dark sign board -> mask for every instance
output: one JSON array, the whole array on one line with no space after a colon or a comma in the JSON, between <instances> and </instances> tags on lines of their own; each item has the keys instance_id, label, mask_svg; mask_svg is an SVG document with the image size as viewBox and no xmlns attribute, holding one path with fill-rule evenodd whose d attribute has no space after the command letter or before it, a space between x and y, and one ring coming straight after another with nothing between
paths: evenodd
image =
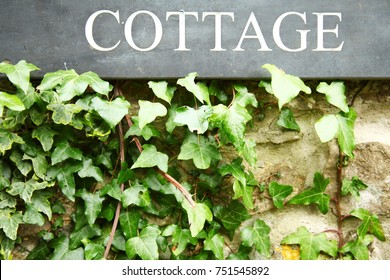
<instances>
[{"instance_id":1,"label":"dark sign board","mask_svg":"<svg viewBox=\"0 0 390 280\"><path fill-rule=\"evenodd\" d=\"M35 64L43 70L33 75L40 76L45 72L72 68L80 73L91 70L106 78L171 78L182 77L191 72L198 72L200 77L213 78L256 78L269 75L261 66L266 63L274 64L292 74L305 78L390 78L390 0L384 0L226 0L81 0L28 0L24 1L2 0L0 4L0 60L8 59L15 63L22 59Z\"/></svg>"}]
</instances>

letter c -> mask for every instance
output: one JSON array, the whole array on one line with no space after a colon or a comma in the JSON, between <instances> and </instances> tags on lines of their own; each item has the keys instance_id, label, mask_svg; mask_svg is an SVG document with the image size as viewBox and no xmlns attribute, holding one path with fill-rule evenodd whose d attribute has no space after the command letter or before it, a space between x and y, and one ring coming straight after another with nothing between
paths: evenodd
<instances>
[{"instance_id":1,"label":"letter c","mask_svg":"<svg viewBox=\"0 0 390 280\"><path fill-rule=\"evenodd\" d=\"M85 26L85 35L88 42L93 48L99 51L110 51L114 49L119 45L121 41L120 40L112 47L107 48L99 46L96 42L93 37L93 28L94 22L97 17L102 14L109 14L113 15L116 19L118 23L120 23L119 10L114 13L114 12L107 10L101 10L92 14L88 19Z\"/></svg>"}]
</instances>

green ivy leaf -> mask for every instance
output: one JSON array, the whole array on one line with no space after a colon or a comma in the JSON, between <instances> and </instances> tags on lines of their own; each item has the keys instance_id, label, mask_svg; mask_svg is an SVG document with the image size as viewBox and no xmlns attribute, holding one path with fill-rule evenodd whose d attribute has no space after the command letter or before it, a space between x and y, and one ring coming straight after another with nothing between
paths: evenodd
<instances>
[{"instance_id":1,"label":"green ivy leaf","mask_svg":"<svg viewBox=\"0 0 390 280\"><path fill-rule=\"evenodd\" d=\"M354 158L353 151L355 147L354 125L357 115L354 109L352 107L347 114L342 112L337 115L338 120L339 124L339 128L338 137L337 135L339 145L341 149L345 154L351 158Z\"/></svg>"},{"instance_id":2,"label":"green ivy leaf","mask_svg":"<svg viewBox=\"0 0 390 280\"><path fill-rule=\"evenodd\" d=\"M82 78L87 81L89 86L96 92L102 95L107 96L108 96L109 92L112 91L113 87L106 81L102 80L96 73L90 71L82 74L81 75Z\"/></svg>"},{"instance_id":3,"label":"green ivy leaf","mask_svg":"<svg viewBox=\"0 0 390 280\"><path fill-rule=\"evenodd\" d=\"M365 239L360 238L360 237L355 240L349 242L344 245L340 250L341 253L345 254L349 252L353 255L356 260L369 260L369 252L368 245L372 243L374 239L372 235L367 235L363 238Z\"/></svg>"},{"instance_id":4,"label":"green ivy leaf","mask_svg":"<svg viewBox=\"0 0 390 280\"><path fill-rule=\"evenodd\" d=\"M25 178L32 169L32 165L29 161L25 160L23 160L23 157L21 153L16 150L13 150L11 154L10 158L15 164L17 168L21 173Z\"/></svg>"},{"instance_id":5,"label":"green ivy leaf","mask_svg":"<svg viewBox=\"0 0 390 280\"><path fill-rule=\"evenodd\" d=\"M211 238L207 238L204 242L204 250L212 251L216 258L220 260L223 260L224 258L224 252L223 250L225 241L224 240L223 236L220 235L220 234L216 234Z\"/></svg>"},{"instance_id":6,"label":"green ivy leaf","mask_svg":"<svg viewBox=\"0 0 390 280\"><path fill-rule=\"evenodd\" d=\"M223 176L230 174L244 185L246 185L247 182L245 173L244 168L242 164L242 160L241 158L237 158L233 160L231 164L226 164L222 165L219 169L220 174Z\"/></svg>"},{"instance_id":7,"label":"green ivy leaf","mask_svg":"<svg viewBox=\"0 0 390 280\"><path fill-rule=\"evenodd\" d=\"M278 68L274 65L266 64L261 67L268 70L271 74L271 81L272 93L277 97L279 109L281 109L285 104L289 102L298 95L301 90L307 94L311 94L311 89L305 85L303 81L298 77L287 74L283 71Z\"/></svg>"},{"instance_id":8,"label":"green ivy leaf","mask_svg":"<svg viewBox=\"0 0 390 280\"><path fill-rule=\"evenodd\" d=\"M112 89L109 83L100 79L96 73L90 72L83 73L82 75L79 75L72 69L69 70L61 70L54 72L46 73L43 78L40 85L36 88L41 91L41 92L51 90L55 88L59 85L58 90L61 96L61 101L66 101L71 100L75 96L83 94L89 85L98 93L102 94L107 96Z\"/></svg>"},{"instance_id":9,"label":"green ivy leaf","mask_svg":"<svg viewBox=\"0 0 390 280\"><path fill-rule=\"evenodd\" d=\"M92 226L95 222L98 216L102 209L102 204L105 199L100 196L100 191L93 193L87 192L84 188L80 194L80 197L84 200L85 206L85 212L84 212L87 219L88 224Z\"/></svg>"},{"instance_id":10,"label":"green ivy leaf","mask_svg":"<svg viewBox=\"0 0 390 280\"><path fill-rule=\"evenodd\" d=\"M82 152L76 147L72 147L66 139L61 139L59 143L57 143L56 147L52 153L51 157L51 161L52 165L59 163L71 158L80 161L83 159Z\"/></svg>"},{"instance_id":11,"label":"green ivy leaf","mask_svg":"<svg viewBox=\"0 0 390 280\"><path fill-rule=\"evenodd\" d=\"M384 233L383 228L378 218L375 214L371 214L368 210L362 208L358 208L350 212L351 215L358 218L362 220L362 224L358 227L357 232L359 237L364 239L367 233L367 232L371 233L379 239L379 240L384 241L386 240Z\"/></svg>"},{"instance_id":12,"label":"green ivy leaf","mask_svg":"<svg viewBox=\"0 0 390 280\"><path fill-rule=\"evenodd\" d=\"M336 115L325 115L315 123L315 129L320 139L323 143L327 142L337 137L339 130L339 124Z\"/></svg>"},{"instance_id":13,"label":"green ivy leaf","mask_svg":"<svg viewBox=\"0 0 390 280\"><path fill-rule=\"evenodd\" d=\"M349 108L346 101L345 90L345 86L343 82L333 82L329 85L325 82L321 82L317 87L317 92L325 94L327 101L331 104L337 107L343 111L343 112L348 113L349 109Z\"/></svg>"},{"instance_id":14,"label":"green ivy leaf","mask_svg":"<svg viewBox=\"0 0 390 280\"><path fill-rule=\"evenodd\" d=\"M27 203L31 202L31 198L33 194L33 192L39 190L44 189L51 186L46 181L40 182L33 180L35 179L31 179L25 182L13 182L10 187L7 191L8 194L15 196L15 195L19 195L22 200Z\"/></svg>"},{"instance_id":15,"label":"green ivy leaf","mask_svg":"<svg viewBox=\"0 0 390 280\"><path fill-rule=\"evenodd\" d=\"M283 185L279 184L276 182L271 182L268 189L269 194L272 198L275 206L280 209L281 208L283 207L283 203L286 197L288 197L293 191L293 187L288 185Z\"/></svg>"},{"instance_id":16,"label":"green ivy leaf","mask_svg":"<svg viewBox=\"0 0 390 280\"><path fill-rule=\"evenodd\" d=\"M254 189L253 187L246 184L245 185L240 182L241 181L235 180L233 184L233 188L234 194L233 199L237 199L241 197L244 205L247 209L252 209L254 208L253 199L253 193Z\"/></svg>"},{"instance_id":17,"label":"green ivy leaf","mask_svg":"<svg viewBox=\"0 0 390 280\"><path fill-rule=\"evenodd\" d=\"M89 243L85 246L85 250L84 252L86 261L87 260L99 260L103 259L105 249L103 245L94 243Z\"/></svg>"},{"instance_id":18,"label":"green ivy leaf","mask_svg":"<svg viewBox=\"0 0 390 280\"><path fill-rule=\"evenodd\" d=\"M58 133L58 132L51 129L52 128L48 125L42 125L33 130L32 134L32 138L38 139L42 146L44 151L48 151L52 148L54 141L54 136L59 134Z\"/></svg>"},{"instance_id":19,"label":"green ivy leaf","mask_svg":"<svg viewBox=\"0 0 390 280\"><path fill-rule=\"evenodd\" d=\"M122 192L120 188L120 184L119 184L117 179L113 179L101 189L100 194L102 196L106 195L107 194L111 197L119 201L121 201Z\"/></svg>"},{"instance_id":20,"label":"green ivy leaf","mask_svg":"<svg viewBox=\"0 0 390 280\"><path fill-rule=\"evenodd\" d=\"M124 208L125 207L126 208L131 205L134 204L140 207L144 207L149 205L151 201L151 200L148 189L145 186L138 184L135 185L130 187L123 191L121 199Z\"/></svg>"},{"instance_id":21,"label":"green ivy leaf","mask_svg":"<svg viewBox=\"0 0 390 280\"><path fill-rule=\"evenodd\" d=\"M149 88L151 88L154 94L159 98L164 100L170 104L171 104L171 101L177 88L172 86L169 86L167 82L165 81L156 82L150 81L149 83L148 81Z\"/></svg>"},{"instance_id":22,"label":"green ivy leaf","mask_svg":"<svg viewBox=\"0 0 390 280\"><path fill-rule=\"evenodd\" d=\"M43 226L45 222L45 219L43 215L37 211L34 207L29 204L27 204L26 207L26 211L23 216L23 222L29 224L34 224L39 226Z\"/></svg>"},{"instance_id":23,"label":"green ivy leaf","mask_svg":"<svg viewBox=\"0 0 390 280\"><path fill-rule=\"evenodd\" d=\"M40 178L43 179L45 179L48 167L49 166L47 162L45 153L41 151L38 151L34 157L24 154L23 159L24 160L31 160L35 174Z\"/></svg>"},{"instance_id":24,"label":"green ivy leaf","mask_svg":"<svg viewBox=\"0 0 390 280\"><path fill-rule=\"evenodd\" d=\"M110 127L112 130L123 118L123 117L127 115L130 107L130 103L122 98L118 97L112 101L108 101L104 100L99 97L94 97L91 101L90 105L99 115Z\"/></svg>"},{"instance_id":25,"label":"green ivy leaf","mask_svg":"<svg viewBox=\"0 0 390 280\"><path fill-rule=\"evenodd\" d=\"M17 203L16 199L12 196L3 191L0 191L0 210L2 209L9 208L13 208L15 207Z\"/></svg>"},{"instance_id":26,"label":"green ivy leaf","mask_svg":"<svg viewBox=\"0 0 390 280\"><path fill-rule=\"evenodd\" d=\"M188 74L185 78L178 79L177 84L182 86L186 88L189 92L193 93L196 98L203 104L205 100L207 104L210 104L209 93L207 88L204 84L200 83L195 83L195 78L199 75L195 72L193 72Z\"/></svg>"},{"instance_id":27,"label":"green ivy leaf","mask_svg":"<svg viewBox=\"0 0 390 280\"><path fill-rule=\"evenodd\" d=\"M168 161L169 159L167 155L163 153L157 151L156 147L153 145L149 144L145 144L144 146L143 144L143 150L142 152L136 161L131 167L131 169L140 168L147 168L156 166L161 170L165 172L167 172L168 168Z\"/></svg>"},{"instance_id":28,"label":"green ivy leaf","mask_svg":"<svg viewBox=\"0 0 390 280\"><path fill-rule=\"evenodd\" d=\"M344 196L350 193L355 199L359 199L360 196L359 191L362 190L367 189L368 187L365 183L358 178L359 177L354 176L351 181L345 178L342 181L342 187L341 192L342 190L342 195Z\"/></svg>"},{"instance_id":29,"label":"green ivy leaf","mask_svg":"<svg viewBox=\"0 0 390 280\"><path fill-rule=\"evenodd\" d=\"M254 107L258 107L258 102L254 94L253 93L249 93L247 88L245 86L237 84L236 84L233 86L236 91L237 91L233 102L245 108L246 107L249 105L253 106Z\"/></svg>"},{"instance_id":30,"label":"green ivy leaf","mask_svg":"<svg viewBox=\"0 0 390 280\"><path fill-rule=\"evenodd\" d=\"M103 174L99 167L93 165L93 163L92 159L88 158L85 157L82 162L83 166L82 166L81 170L78 171L78 175L82 178L91 177L95 179L95 180L99 182L103 182L104 181L103 176Z\"/></svg>"},{"instance_id":31,"label":"green ivy leaf","mask_svg":"<svg viewBox=\"0 0 390 280\"><path fill-rule=\"evenodd\" d=\"M21 111L25 110L25 107L21 100L20 100L18 96L9 94L5 92L0 91L0 112L2 112L2 107L4 106L12 110L17 111Z\"/></svg>"},{"instance_id":32,"label":"green ivy leaf","mask_svg":"<svg viewBox=\"0 0 390 280\"><path fill-rule=\"evenodd\" d=\"M149 101L141 100L138 101L140 108L138 114L138 118L139 122L138 124L140 129L142 130L144 126L152 122L158 117L164 116L167 114L167 110L165 106L160 103L153 103Z\"/></svg>"},{"instance_id":33,"label":"green ivy leaf","mask_svg":"<svg viewBox=\"0 0 390 280\"><path fill-rule=\"evenodd\" d=\"M126 252L127 256L131 259L136 255L140 256L144 260L157 260L159 255L158 252L158 246L156 240L160 234L160 230L155 226L148 226L141 231L139 237L134 237L130 239L126 242Z\"/></svg>"},{"instance_id":34,"label":"green ivy leaf","mask_svg":"<svg viewBox=\"0 0 390 280\"><path fill-rule=\"evenodd\" d=\"M123 164L122 162L122 167L118 175L117 180L117 184L119 184L119 185L128 181L132 179L135 179L136 177L135 172L128 168L128 165L125 161Z\"/></svg>"},{"instance_id":35,"label":"green ivy leaf","mask_svg":"<svg viewBox=\"0 0 390 280\"><path fill-rule=\"evenodd\" d=\"M227 107L221 104L213 107L213 113L209 120L215 126L221 129L231 143L237 147L243 146L242 145L246 128L246 123L252 119L251 115L248 112L245 108L236 103L231 106Z\"/></svg>"},{"instance_id":36,"label":"green ivy leaf","mask_svg":"<svg viewBox=\"0 0 390 280\"><path fill-rule=\"evenodd\" d=\"M300 244L300 255L302 260L314 260L318 259L319 253L322 251L333 257L337 256L338 249L336 240L328 240L325 233L321 233L316 235L312 235L307 229L308 228L304 227L299 227L297 231L285 237L281 242L281 244Z\"/></svg>"},{"instance_id":37,"label":"green ivy leaf","mask_svg":"<svg viewBox=\"0 0 390 280\"><path fill-rule=\"evenodd\" d=\"M50 243L50 245L54 250L54 252L51 258L51 260L80 260L84 259L84 252L82 248L79 248L75 250L70 250L70 241L68 237L64 236L54 240Z\"/></svg>"},{"instance_id":38,"label":"green ivy leaf","mask_svg":"<svg viewBox=\"0 0 390 280\"><path fill-rule=\"evenodd\" d=\"M142 218L138 212L131 211L133 212L125 212L120 215L119 220L121 228L126 239L129 239L137 236L139 220Z\"/></svg>"},{"instance_id":39,"label":"green ivy leaf","mask_svg":"<svg viewBox=\"0 0 390 280\"><path fill-rule=\"evenodd\" d=\"M39 192L34 192L31 199L31 203L26 204L31 205L35 210L41 213L43 213L47 216L48 220L52 220L52 206L48 199L53 195L49 194L45 193L47 192L37 191Z\"/></svg>"},{"instance_id":40,"label":"green ivy leaf","mask_svg":"<svg viewBox=\"0 0 390 280\"><path fill-rule=\"evenodd\" d=\"M215 144L203 136L199 135L190 134L183 142L178 157L179 160L188 160L192 159L195 165L199 169L205 169L209 168L212 161L217 161L222 159L221 155Z\"/></svg>"},{"instance_id":41,"label":"green ivy leaf","mask_svg":"<svg viewBox=\"0 0 390 280\"><path fill-rule=\"evenodd\" d=\"M287 108L283 108L280 113L279 118L277 122L278 125L284 128L291 130L300 131L300 127L299 126L295 120L294 116L291 110Z\"/></svg>"},{"instance_id":42,"label":"green ivy leaf","mask_svg":"<svg viewBox=\"0 0 390 280\"><path fill-rule=\"evenodd\" d=\"M172 251L175 256L177 256L181 254L186 248L188 244L196 245L198 241L197 238L191 236L191 232L187 229L183 229L175 224L171 224L165 228L162 234L162 236L172 236L172 244L173 246Z\"/></svg>"},{"instance_id":43,"label":"green ivy leaf","mask_svg":"<svg viewBox=\"0 0 390 280\"><path fill-rule=\"evenodd\" d=\"M269 234L271 230L269 226L265 222L261 220L256 220L253 226L245 227L241 232L241 237L243 246L251 247L254 245L257 251L261 254L267 257L271 257L270 250L270 245L271 247L270 241Z\"/></svg>"},{"instance_id":44,"label":"green ivy leaf","mask_svg":"<svg viewBox=\"0 0 390 280\"><path fill-rule=\"evenodd\" d=\"M16 240L17 236L17 232L18 230L19 224L23 223L23 216L21 211L16 212L16 213L12 210L8 208L0 210L0 227L4 232L6 236L12 240Z\"/></svg>"},{"instance_id":45,"label":"green ivy leaf","mask_svg":"<svg viewBox=\"0 0 390 280\"><path fill-rule=\"evenodd\" d=\"M326 115L319 120L315 124L315 128L317 133L319 137L322 142L327 142L337 137L340 148L345 154L351 158L354 158L353 151L355 147L354 127L354 123L357 116L355 111L351 108L348 113L341 112L336 115Z\"/></svg>"},{"instance_id":46,"label":"green ivy leaf","mask_svg":"<svg viewBox=\"0 0 390 280\"><path fill-rule=\"evenodd\" d=\"M295 195L292 199L288 201L288 204L299 204L303 205L316 204L322 214L326 214L329 210L330 196L324 193L326 188L329 183L329 179L325 179L322 174L317 172L315 173L313 182L315 186L311 188L304 191L299 194Z\"/></svg>"},{"instance_id":47,"label":"green ivy leaf","mask_svg":"<svg viewBox=\"0 0 390 280\"><path fill-rule=\"evenodd\" d=\"M203 203L196 203L196 207L192 207L188 202L189 201L184 200L182 204L182 206L186 211L187 213L190 226L190 229L192 237L194 237L198 235L204 227L205 222L206 220L210 222L212 221L213 217L212 213L207 205Z\"/></svg>"},{"instance_id":48,"label":"green ivy leaf","mask_svg":"<svg viewBox=\"0 0 390 280\"><path fill-rule=\"evenodd\" d=\"M53 167L54 168L49 169L48 174L51 178L52 179L57 178L58 182L63 194L70 200L74 202L75 200L75 190L76 186L74 176L73 174L77 172L82 169L82 164L80 163L75 164L72 162L67 162L63 164L62 165Z\"/></svg>"},{"instance_id":49,"label":"green ivy leaf","mask_svg":"<svg viewBox=\"0 0 390 280\"><path fill-rule=\"evenodd\" d=\"M0 152L3 156L4 155L6 151L11 149L13 144L13 143L24 144L24 140L19 136L16 134L0 128Z\"/></svg>"},{"instance_id":50,"label":"green ivy leaf","mask_svg":"<svg viewBox=\"0 0 390 280\"><path fill-rule=\"evenodd\" d=\"M70 236L69 249L75 249L79 247L82 243L82 240L85 240L90 239L96 236L100 236L101 234L101 230L98 225L94 224L95 225L90 225L88 224L76 230L71 233Z\"/></svg>"},{"instance_id":51,"label":"green ivy leaf","mask_svg":"<svg viewBox=\"0 0 390 280\"><path fill-rule=\"evenodd\" d=\"M1 62L0 65L0 73L2 73L6 74L8 78L15 86L19 88L26 94L28 93L30 86L31 88L30 77L30 72L37 70L39 70L39 68L32 64L28 63L24 60L20 60L17 64L13 65L5 62Z\"/></svg>"},{"instance_id":52,"label":"green ivy leaf","mask_svg":"<svg viewBox=\"0 0 390 280\"><path fill-rule=\"evenodd\" d=\"M54 103L52 104L47 105L47 109L54 112L53 113L52 118L55 123L58 124L69 125L72 121L74 115L82 111L81 107L75 104L70 104Z\"/></svg>"},{"instance_id":53,"label":"green ivy leaf","mask_svg":"<svg viewBox=\"0 0 390 280\"><path fill-rule=\"evenodd\" d=\"M153 137L161 137L161 134L159 130L150 124L145 125L142 129L139 128L139 124L138 117L132 117L133 125L129 128L124 137L126 139L131 136L141 136L147 141Z\"/></svg>"},{"instance_id":54,"label":"green ivy leaf","mask_svg":"<svg viewBox=\"0 0 390 280\"><path fill-rule=\"evenodd\" d=\"M208 118L212 115L212 107L207 105L203 105L197 110L187 106L180 107L176 109L176 113L175 115L174 122L180 125L187 125L189 130L192 132L197 131L198 134L202 134L208 130L209 126Z\"/></svg>"},{"instance_id":55,"label":"green ivy leaf","mask_svg":"<svg viewBox=\"0 0 390 280\"><path fill-rule=\"evenodd\" d=\"M242 145L242 147L236 147L239 153L239 155L243 156L246 161L253 167L255 166L257 162L257 158L256 143L254 140L250 139L244 139L244 141Z\"/></svg>"},{"instance_id":56,"label":"green ivy leaf","mask_svg":"<svg viewBox=\"0 0 390 280\"><path fill-rule=\"evenodd\" d=\"M250 216L245 206L236 200L233 200L229 205L227 208L217 205L213 207L214 216L220 220L225 228L229 231L234 231L240 226L242 222L250 218Z\"/></svg>"},{"instance_id":57,"label":"green ivy leaf","mask_svg":"<svg viewBox=\"0 0 390 280\"><path fill-rule=\"evenodd\" d=\"M249 258L250 260L249 254L251 253L252 249L251 247L246 247L242 245L240 245L240 246L237 253L231 254L228 256L228 260L238 260L247 261Z\"/></svg>"}]
</instances>

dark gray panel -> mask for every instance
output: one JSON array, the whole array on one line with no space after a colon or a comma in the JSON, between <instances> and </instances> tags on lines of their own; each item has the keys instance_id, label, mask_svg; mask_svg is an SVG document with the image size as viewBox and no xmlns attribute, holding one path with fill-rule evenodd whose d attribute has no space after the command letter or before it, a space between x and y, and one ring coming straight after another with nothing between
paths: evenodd
<instances>
[{"instance_id":1,"label":"dark gray panel","mask_svg":"<svg viewBox=\"0 0 390 280\"><path fill-rule=\"evenodd\" d=\"M171 78L182 77L190 72L197 71L201 77L216 78L256 78L269 75L261 66L268 62L282 68L287 72L305 78L390 78L390 0L384 0L329 0L325 1L319 0L248 0L244 1L228 0L205 1L199 0L132 0L108 0L104 1L90 0L44 0L28 1L2 0L0 6L0 60L8 59L15 63L20 60L24 59L39 66L43 70L32 74L38 77L47 72L68 68L73 68L80 73L91 70L106 78ZM157 46L149 51L137 51L126 40L124 28L129 17L140 11L147 11L157 17L162 26L162 37ZM131 34L135 45L145 49L152 45L155 37L155 26L151 16L142 12L134 18ZM107 48L112 47L120 40L119 46L110 51L100 51L91 47L86 38L85 30L86 22L91 15L100 10L118 11L119 23L114 15L104 13L96 18L93 28L93 38L100 47ZM245 38L240 47L244 50L238 51L238 44L252 12L264 38L266 45L261 45L257 38ZM307 41L305 50L294 52L283 50L273 35L273 28L276 20L282 15L289 12L296 13L285 17L281 23L280 36L284 45L290 49L299 49L301 45L300 34L305 34L307 29ZM221 47L226 50L212 51L215 46L215 16L202 17L204 12L225 12L234 13L234 21L229 15L222 16L221 33ZM190 15L186 16L185 45L188 51L174 50L179 48L179 15L172 15L167 19L167 12L197 12L198 19ZM331 32L323 32L324 48L336 48L343 43L341 51L318 51L318 20L321 16L317 13L335 13L335 15L324 15L324 30L331 30L338 27L337 35ZM256 35L253 21L245 35Z\"/></svg>"}]
</instances>

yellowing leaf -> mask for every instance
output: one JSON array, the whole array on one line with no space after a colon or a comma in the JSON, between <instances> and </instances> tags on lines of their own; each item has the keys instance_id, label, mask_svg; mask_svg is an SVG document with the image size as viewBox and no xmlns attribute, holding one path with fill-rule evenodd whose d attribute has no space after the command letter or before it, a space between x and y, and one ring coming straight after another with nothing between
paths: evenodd
<instances>
[{"instance_id":1,"label":"yellowing leaf","mask_svg":"<svg viewBox=\"0 0 390 280\"><path fill-rule=\"evenodd\" d=\"M328 240L325 233L321 233L316 235L311 234L306 227L299 227L297 231L285 237L281 242L281 244L300 244L300 254L302 260L314 260L318 259L319 253L322 251L333 257L337 256L338 249L336 241L332 240Z\"/></svg>"}]
</instances>

